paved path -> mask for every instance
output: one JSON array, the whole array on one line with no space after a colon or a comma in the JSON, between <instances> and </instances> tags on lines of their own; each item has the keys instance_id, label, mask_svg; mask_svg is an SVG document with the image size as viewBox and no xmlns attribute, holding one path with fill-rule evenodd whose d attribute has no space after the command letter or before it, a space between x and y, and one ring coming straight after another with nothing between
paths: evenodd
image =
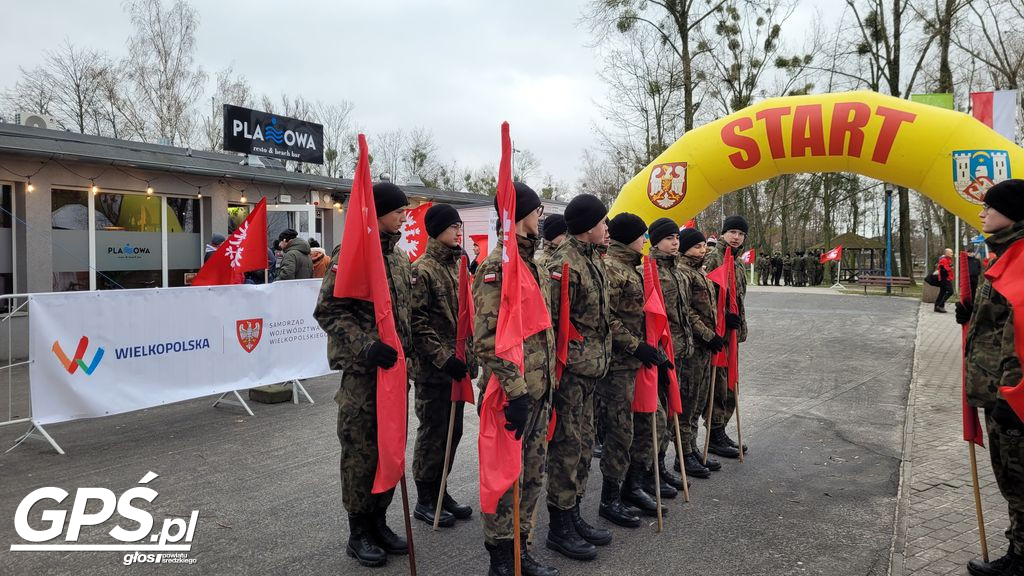
<instances>
[{"instance_id":1,"label":"paved path","mask_svg":"<svg viewBox=\"0 0 1024 576\"><path fill-rule=\"evenodd\" d=\"M966 574L965 565L969 559L980 557L978 530L974 509L967 442L962 441L961 408L961 331L951 315L932 312L932 305L920 305L913 382L908 412L912 426L908 427L903 482L892 569L894 575L915 575ZM990 556L994 559L1005 554L1006 540L1003 534L1008 522L1005 502L999 494L992 472L987 449L978 448L977 453Z\"/></svg>"}]
</instances>

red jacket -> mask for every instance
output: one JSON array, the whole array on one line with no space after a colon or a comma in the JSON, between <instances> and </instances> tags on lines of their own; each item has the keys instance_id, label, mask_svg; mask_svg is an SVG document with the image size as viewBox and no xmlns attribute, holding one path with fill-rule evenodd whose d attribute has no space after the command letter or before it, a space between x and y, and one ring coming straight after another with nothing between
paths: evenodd
<instances>
[{"instance_id":1,"label":"red jacket","mask_svg":"<svg viewBox=\"0 0 1024 576\"><path fill-rule=\"evenodd\" d=\"M937 266L939 271L940 281L952 280L953 276L953 272L951 260L949 257L943 256L939 260Z\"/></svg>"}]
</instances>

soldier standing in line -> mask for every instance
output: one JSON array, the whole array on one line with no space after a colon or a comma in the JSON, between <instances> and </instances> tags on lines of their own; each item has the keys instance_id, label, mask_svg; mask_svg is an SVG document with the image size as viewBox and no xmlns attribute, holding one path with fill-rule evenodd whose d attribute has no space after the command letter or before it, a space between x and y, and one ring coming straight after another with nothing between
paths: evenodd
<instances>
[{"instance_id":1,"label":"soldier standing in line","mask_svg":"<svg viewBox=\"0 0 1024 576\"><path fill-rule=\"evenodd\" d=\"M651 245L650 255L656 262L673 344L674 357L670 359L671 369L666 364L661 368L679 371L692 347L691 329L686 315L687 297L679 259L679 242L680 230L673 220L662 218L653 222L648 229ZM651 447L646 439L651 437L651 418L646 414L634 419L634 435L645 440L635 443L631 455L642 472L642 487L644 492L653 495L660 489L663 498L673 499L684 486L681 476L665 465L666 454L672 441L672 434L669 429L666 410L668 379L659 377L659 405L656 414L656 424L659 434L658 461L661 484L655 487L654 460ZM632 491L625 495L628 503L641 507L644 503L641 495Z\"/></svg>"},{"instance_id":2,"label":"soldier standing in line","mask_svg":"<svg viewBox=\"0 0 1024 576\"><path fill-rule=\"evenodd\" d=\"M606 376L612 345L609 324L609 305L605 266L597 248L605 242L607 208L595 195L581 194L569 201L564 214L569 235L548 259L546 265L551 280L549 284L552 324L557 327L560 322L563 263L569 263L569 320L584 340L569 342L567 363L554 395L556 423L548 454L547 501L551 524L546 546L572 559L587 560L596 557L596 547L610 544L612 536L608 530L591 526L581 518L580 504L585 494L595 439L594 410L594 393L598 381Z\"/></svg>"},{"instance_id":3,"label":"soldier standing in line","mask_svg":"<svg viewBox=\"0 0 1024 576\"><path fill-rule=\"evenodd\" d=\"M479 382L482 387L495 375L509 400L505 412L507 426L514 426L517 437L522 437L522 462L520 510L520 534L515 534L513 514L514 495L511 488L499 500L495 514L481 514L486 548L490 555L490 576L512 576L514 572L514 538L521 538L521 571L528 576L558 576L558 569L538 563L528 552L527 538L532 528L533 513L542 492L548 443L546 434L551 412L551 394L555 379L555 336L550 328L526 338L523 343L524 367L522 373L515 364L497 356L495 346L501 296L503 241L500 234L497 244L480 265L474 278L473 293L475 308L473 350L483 369ZM539 238L540 219L543 209L539 196L527 184L516 182L515 240L526 271L534 277L549 309L547 275L534 260Z\"/></svg>"},{"instance_id":4,"label":"soldier standing in line","mask_svg":"<svg viewBox=\"0 0 1024 576\"><path fill-rule=\"evenodd\" d=\"M681 418L681 440L684 453L684 465L687 477L710 478L710 472L720 470L722 465L716 460L708 458L707 463L703 463L704 457L697 445L700 418L706 414L711 382L711 357L725 346L724 339L716 333L717 317L715 286L703 270L707 250L703 234L694 229L685 229L680 234L679 245L680 258L688 304L686 311L694 342L693 352L683 360L678 373L683 410Z\"/></svg>"},{"instance_id":5,"label":"soldier standing in line","mask_svg":"<svg viewBox=\"0 0 1024 576\"><path fill-rule=\"evenodd\" d=\"M780 252L775 252L771 259L772 273L772 284L779 287L783 272L783 260ZM710 246L707 251L711 251Z\"/></svg>"},{"instance_id":6,"label":"soldier standing in line","mask_svg":"<svg viewBox=\"0 0 1024 576\"><path fill-rule=\"evenodd\" d=\"M709 255L705 268L709 272L721 266L724 261L725 250L731 250L735 258L737 314L726 312L726 330L738 330L737 339L739 343L745 342L747 335L744 301L746 285L738 255L742 253L742 248L748 232L748 223L742 216L734 215L726 218L723 224L721 237L722 241L717 251ZM711 434L709 452L727 458L739 458L739 445L726 434L726 427L734 414L736 406L735 394L728 386L727 368L719 368L716 372L714 403L711 421ZM724 293L719 292L716 297L725 297ZM744 445L742 449L745 454L748 449Z\"/></svg>"},{"instance_id":7,"label":"soldier standing in line","mask_svg":"<svg viewBox=\"0 0 1024 576\"><path fill-rule=\"evenodd\" d=\"M793 276L792 267L793 259L791 253L787 252L783 259L783 281L785 286L793 286Z\"/></svg>"},{"instance_id":8,"label":"soldier standing in line","mask_svg":"<svg viewBox=\"0 0 1024 576\"><path fill-rule=\"evenodd\" d=\"M599 515L621 526L636 527L641 525L637 510L623 503L620 495L630 467L631 445L644 439L633 437L634 424L632 406L636 375L642 363L651 366L666 362L667 358L659 349L648 344L645 340L644 291L643 276L639 271L647 227L641 218L633 214L621 213L609 222L611 241L605 262L608 280L610 313L610 328L612 333L613 351L608 374L598 385L595 397L597 418L606 431L605 451L600 464L603 477ZM644 494L645 513L656 513L655 503Z\"/></svg>"},{"instance_id":9,"label":"soldier standing in line","mask_svg":"<svg viewBox=\"0 0 1024 576\"><path fill-rule=\"evenodd\" d=\"M385 565L388 554L399 555L408 554L407 542L395 534L386 524L386 513L395 489L379 494L372 493L378 458L376 410L377 367L391 368L398 360L398 351L379 340L373 302L333 296L337 264L324 277L314 316L328 336L328 358L332 369L342 370L342 380L335 398L338 408L337 433L341 445L340 468L343 502L348 515L350 531L346 552L362 565L373 567ZM406 217L407 197L399 187L389 182L382 182L373 186L374 202L397 332L405 348L411 343L411 267L408 255L397 246ZM340 246L333 249L332 262L338 262Z\"/></svg>"},{"instance_id":10,"label":"soldier standing in line","mask_svg":"<svg viewBox=\"0 0 1024 576\"><path fill-rule=\"evenodd\" d=\"M818 255L821 251L814 251L808 250L805 259L806 263L805 266L808 272L808 285L812 286L816 286L820 284L821 269L822 270Z\"/></svg>"},{"instance_id":11,"label":"soldier standing in line","mask_svg":"<svg viewBox=\"0 0 1024 576\"><path fill-rule=\"evenodd\" d=\"M464 401L454 406L451 401L452 383L476 372L476 366L455 356L456 333L459 305L459 268L462 264L462 220L457 210L449 204L435 204L428 209L424 218L424 226L429 238L425 252L413 265L413 305L411 319L414 338L413 343L419 369L415 379L415 412L419 421L413 457L413 472L418 494L413 517L433 525L446 454L447 428L451 411L456 411L449 462L453 460L463 432ZM443 498L439 526L453 526L456 519L467 519L472 515L472 509L455 501L446 491Z\"/></svg>"},{"instance_id":12,"label":"soldier standing in line","mask_svg":"<svg viewBox=\"0 0 1024 576\"><path fill-rule=\"evenodd\" d=\"M795 256L792 261L793 274L794 278L794 285L797 287L802 287L806 286L806 273L804 253L801 249L795 252Z\"/></svg>"},{"instance_id":13,"label":"soldier standing in line","mask_svg":"<svg viewBox=\"0 0 1024 576\"><path fill-rule=\"evenodd\" d=\"M551 256L560 244L565 240L567 231L564 216L560 214L551 214L544 219L541 225L541 234L544 238L542 254L539 259L541 267L546 267L546 263Z\"/></svg>"},{"instance_id":14,"label":"soldier standing in line","mask_svg":"<svg viewBox=\"0 0 1024 576\"><path fill-rule=\"evenodd\" d=\"M970 321L965 350L966 368L966 398L971 407L983 408L993 471L1002 496L1007 501L1010 522L1005 534L1009 542L1007 555L988 563L972 559L968 564L968 572L975 576L1024 576L1024 423L999 392L1000 387L1015 387L1022 381L1021 361L1016 354L1014 315L1023 312L1014 309L1008 300L985 278L977 290L977 299L972 307L956 303L956 318L959 323ZM984 241L997 256L1002 257L1013 244L1024 242L1024 180L1012 179L999 182L987 191L980 216L984 233L992 234ZM1012 274L1008 268L1003 274Z\"/></svg>"}]
</instances>

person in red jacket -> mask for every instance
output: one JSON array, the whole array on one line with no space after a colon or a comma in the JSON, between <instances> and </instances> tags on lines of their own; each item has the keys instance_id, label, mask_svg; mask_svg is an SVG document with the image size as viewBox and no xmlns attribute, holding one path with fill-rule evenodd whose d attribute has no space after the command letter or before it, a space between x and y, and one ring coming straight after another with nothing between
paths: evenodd
<instances>
[{"instance_id":1,"label":"person in red jacket","mask_svg":"<svg viewBox=\"0 0 1024 576\"><path fill-rule=\"evenodd\" d=\"M936 273L939 279L939 286L940 290L935 303L934 312L946 313L945 307L945 303L950 296L954 293L952 285L953 274L952 261L953 252L952 249L946 248L943 255L938 261Z\"/></svg>"}]
</instances>

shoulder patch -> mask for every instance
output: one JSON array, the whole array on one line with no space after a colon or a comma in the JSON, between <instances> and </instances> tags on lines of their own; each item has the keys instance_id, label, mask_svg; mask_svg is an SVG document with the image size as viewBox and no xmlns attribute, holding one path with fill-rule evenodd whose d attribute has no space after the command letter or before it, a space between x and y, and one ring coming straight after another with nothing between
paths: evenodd
<instances>
[{"instance_id":1,"label":"shoulder patch","mask_svg":"<svg viewBox=\"0 0 1024 576\"><path fill-rule=\"evenodd\" d=\"M555 280L561 280L562 276L561 272L555 271L557 272L552 272L550 273L550 277Z\"/></svg>"},{"instance_id":2,"label":"shoulder patch","mask_svg":"<svg viewBox=\"0 0 1024 576\"><path fill-rule=\"evenodd\" d=\"M483 276L483 281L486 283L491 283L497 280L497 275L494 273L488 273Z\"/></svg>"},{"instance_id":3,"label":"shoulder patch","mask_svg":"<svg viewBox=\"0 0 1024 576\"><path fill-rule=\"evenodd\" d=\"M410 276L410 282L412 285L416 285L418 280L418 275L414 274Z\"/></svg>"},{"instance_id":4,"label":"shoulder patch","mask_svg":"<svg viewBox=\"0 0 1024 576\"><path fill-rule=\"evenodd\" d=\"M333 272L337 272L338 268L338 264L333 264L331 268L332 273Z\"/></svg>"}]
</instances>

